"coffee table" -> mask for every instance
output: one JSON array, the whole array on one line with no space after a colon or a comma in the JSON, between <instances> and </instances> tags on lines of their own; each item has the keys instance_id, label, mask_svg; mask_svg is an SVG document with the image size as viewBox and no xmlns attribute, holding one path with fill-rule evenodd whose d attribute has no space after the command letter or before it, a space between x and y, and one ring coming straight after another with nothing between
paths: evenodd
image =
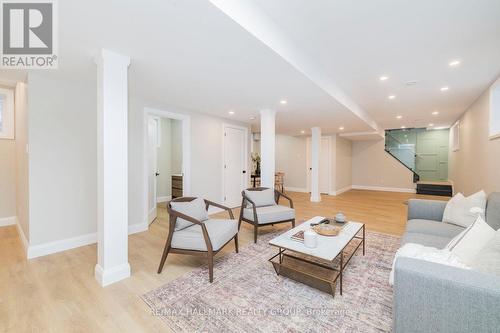
<instances>
[{"instance_id":1,"label":"coffee table","mask_svg":"<svg viewBox=\"0 0 500 333\"><path fill-rule=\"evenodd\" d=\"M342 296L342 287L343 273L348 263L359 247L362 247L363 255L365 255L365 224L357 222L347 222L338 236L331 237L318 235L317 248L309 248L305 246L303 242L291 239L291 236L299 231L311 228L310 223L319 222L325 217L317 216L270 240L269 244L278 248L278 253L269 259L278 275L282 275L323 291L330 293L335 296L336 283L339 281L339 291Z\"/></svg>"}]
</instances>

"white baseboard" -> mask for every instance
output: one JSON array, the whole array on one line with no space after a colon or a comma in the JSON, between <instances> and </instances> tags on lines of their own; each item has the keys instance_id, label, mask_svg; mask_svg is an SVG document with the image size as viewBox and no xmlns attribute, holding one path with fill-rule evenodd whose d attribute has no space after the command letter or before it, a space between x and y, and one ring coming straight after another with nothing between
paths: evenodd
<instances>
[{"instance_id":1,"label":"white baseboard","mask_svg":"<svg viewBox=\"0 0 500 333\"><path fill-rule=\"evenodd\" d=\"M341 189L334 191L332 191L328 194L331 195L336 196L348 191L352 189L352 186L348 186L346 187L345 187Z\"/></svg>"},{"instance_id":2,"label":"white baseboard","mask_svg":"<svg viewBox=\"0 0 500 333\"><path fill-rule=\"evenodd\" d=\"M30 259L47 255L67 250L87 245L92 244L97 242L97 233L91 233L83 235L74 237L40 244L36 245L29 245L27 253L27 258Z\"/></svg>"},{"instance_id":3,"label":"white baseboard","mask_svg":"<svg viewBox=\"0 0 500 333\"><path fill-rule=\"evenodd\" d=\"M157 197L157 203L161 203L171 201L172 199L172 197L170 196L160 196L162 197Z\"/></svg>"},{"instance_id":4,"label":"white baseboard","mask_svg":"<svg viewBox=\"0 0 500 333\"><path fill-rule=\"evenodd\" d=\"M95 269L95 277L96 279L102 287L106 286L124 279L130 277L131 271L129 263L128 262L105 270L98 264L96 264Z\"/></svg>"},{"instance_id":5,"label":"white baseboard","mask_svg":"<svg viewBox=\"0 0 500 333\"><path fill-rule=\"evenodd\" d=\"M295 192L308 193L309 191L305 188L291 187L285 186L285 191Z\"/></svg>"},{"instance_id":6,"label":"white baseboard","mask_svg":"<svg viewBox=\"0 0 500 333\"><path fill-rule=\"evenodd\" d=\"M16 216L14 216L10 217L0 218L0 227L12 225L15 225L17 220Z\"/></svg>"},{"instance_id":7,"label":"white baseboard","mask_svg":"<svg viewBox=\"0 0 500 333\"><path fill-rule=\"evenodd\" d=\"M64 251L72 249L79 247L97 243L97 233L90 233L83 235L74 237L41 244L37 245L33 245L27 246L27 258L30 259ZM128 233L129 235L141 232L148 230L148 223L138 223L140 224L128 225Z\"/></svg>"},{"instance_id":8,"label":"white baseboard","mask_svg":"<svg viewBox=\"0 0 500 333\"><path fill-rule=\"evenodd\" d=\"M414 188L396 188L386 187L372 186L356 185L352 185L352 189L362 190L379 191L393 192L410 193L416 193L416 189Z\"/></svg>"}]
</instances>

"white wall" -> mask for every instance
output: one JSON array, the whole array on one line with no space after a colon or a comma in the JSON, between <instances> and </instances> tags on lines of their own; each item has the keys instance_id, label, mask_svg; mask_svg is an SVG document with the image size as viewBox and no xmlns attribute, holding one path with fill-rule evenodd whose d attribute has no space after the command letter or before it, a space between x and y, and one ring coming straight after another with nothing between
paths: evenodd
<instances>
[{"instance_id":1,"label":"white wall","mask_svg":"<svg viewBox=\"0 0 500 333\"><path fill-rule=\"evenodd\" d=\"M332 174L332 184L331 188L334 193L347 190L352 184L352 142L343 138L339 137L337 134L332 137Z\"/></svg>"},{"instance_id":2,"label":"white wall","mask_svg":"<svg viewBox=\"0 0 500 333\"><path fill-rule=\"evenodd\" d=\"M412 172L405 167L398 161L385 151L385 141L383 139L374 141L353 141L352 146L352 183L354 187L358 186L367 187L397 189L407 190L414 189L413 178Z\"/></svg>"},{"instance_id":3,"label":"white wall","mask_svg":"<svg viewBox=\"0 0 500 333\"><path fill-rule=\"evenodd\" d=\"M474 102L460 119L460 150L453 152L450 146L449 161L449 179L453 181L455 192L462 192L467 196L479 190L483 189L488 193L496 191L500 191L500 138L493 140L489 140L489 91L487 90L478 100Z\"/></svg>"},{"instance_id":4,"label":"white wall","mask_svg":"<svg viewBox=\"0 0 500 333\"><path fill-rule=\"evenodd\" d=\"M29 227L30 237L30 245L34 245L83 235L96 232L97 202L97 162L96 81L79 78L73 80L52 80L39 73L31 72L28 77L28 122L30 151L29 162L30 198L29 209L30 223Z\"/></svg>"},{"instance_id":5,"label":"white wall","mask_svg":"<svg viewBox=\"0 0 500 333\"><path fill-rule=\"evenodd\" d=\"M19 82L16 87L15 96L15 120L16 142L16 150L15 154L16 168L16 213L18 222L28 242L29 240L29 156L27 151L28 139L27 90L28 89L25 83Z\"/></svg>"},{"instance_id":6,"label":"white wall","mask_svg":"<svg viewBox=\"0 0 500 333\"><path fill-rule=\"evenodd\" d=\"M15 166L16 160L16 145L14 140L6 139L0 139L0 219L16 216L16 170Z\"/></svg>"},{"instance_id":7,"label":"white wall","mask_svg":"<svg viewBox=\"0 0 500 333\"><path fill-rule=\"evenodd\" d=\"M304 137L291 136L287 135L276 135L276 171L285 172L285 190L289 187L297 189L301 189L305 190L307 187L307 171L306 138Z\"/></svg>"}]
</instances>

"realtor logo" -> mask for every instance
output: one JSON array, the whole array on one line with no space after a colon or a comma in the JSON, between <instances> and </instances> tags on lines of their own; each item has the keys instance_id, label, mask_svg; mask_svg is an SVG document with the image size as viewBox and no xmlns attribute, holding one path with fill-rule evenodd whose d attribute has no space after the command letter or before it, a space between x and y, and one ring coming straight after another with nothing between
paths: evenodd
<instances>
[{"instance_id":1,"label":"realtor logo","mask_svg":"<svg viewBox=\"0 0 500 333\"><path fill-rule=\"evenodd\" d=\"M40 68L46 69L49 68L57 68L57 53L55 2L50 0L42 1L32 1L28 2L14 1L1 1L2 33L2 51L1 68L25 69Z\"/></svg>"}]
</instances>

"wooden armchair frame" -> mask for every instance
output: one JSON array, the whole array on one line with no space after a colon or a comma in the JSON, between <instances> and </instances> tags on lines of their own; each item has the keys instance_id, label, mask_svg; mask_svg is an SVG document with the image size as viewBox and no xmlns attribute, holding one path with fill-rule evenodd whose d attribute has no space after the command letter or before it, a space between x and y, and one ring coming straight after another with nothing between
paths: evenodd
<instances>
[{"instance_id":1,"label":"wooden armchair frame","mask_svg":"<svg viewBox=\"0 0 500 333\"><path fill-rule=\"evenodd\" d=\"M254 202L246 196L245 191L242 191L242 203L240 211L239 222L238 228L240 228L242 220L254 226L254 243L257 243L258 229L260 227L282 223L291 222L292 224L292 228L295 227L295 219L290 219L263 224L258 224L257 208ZM274 189L275 195L274 194L276 204L279 204L279 199L282 197L289 201L290 208L294 208L292 199L288 196L278 190ZM244 216L244 211L248 203L252 205L254 220L246 219ZM253 188L248 188L247 191L261 191L269 189L265 187L257 187Z\"/></svg>"},{"instance_id":2,"label":"wooden armchair frame","mask_svg":"<svg viewBox=\"0 0 500 333\"><path fill-rule=\"evenodd\" d=\"M183 254L207 257L209 269L209 279L210 283L213 282L213 259L216 254L234 238L235 244L235 250L238 254L238 233L216 251L213 250L211 241L205 225L203 222L181 213L175 210L171 207L171 202L190 202L196 199L196 197L181 197L172 200L167 204L167 209L169 216L169 232L158 270L159 275L162 271L164 264L169 253ZM182 218L194 224L200 225L201 227L207 250L208 251L203 251L184 249L180 249L171 247L172 238L175 231L175 226L178 218ZM235 218L231 209L227 207L208 200L204 199L207 211L210 205L216 207L226 210L229 214L231 220Z\"/></svg>"}]
</instances>

